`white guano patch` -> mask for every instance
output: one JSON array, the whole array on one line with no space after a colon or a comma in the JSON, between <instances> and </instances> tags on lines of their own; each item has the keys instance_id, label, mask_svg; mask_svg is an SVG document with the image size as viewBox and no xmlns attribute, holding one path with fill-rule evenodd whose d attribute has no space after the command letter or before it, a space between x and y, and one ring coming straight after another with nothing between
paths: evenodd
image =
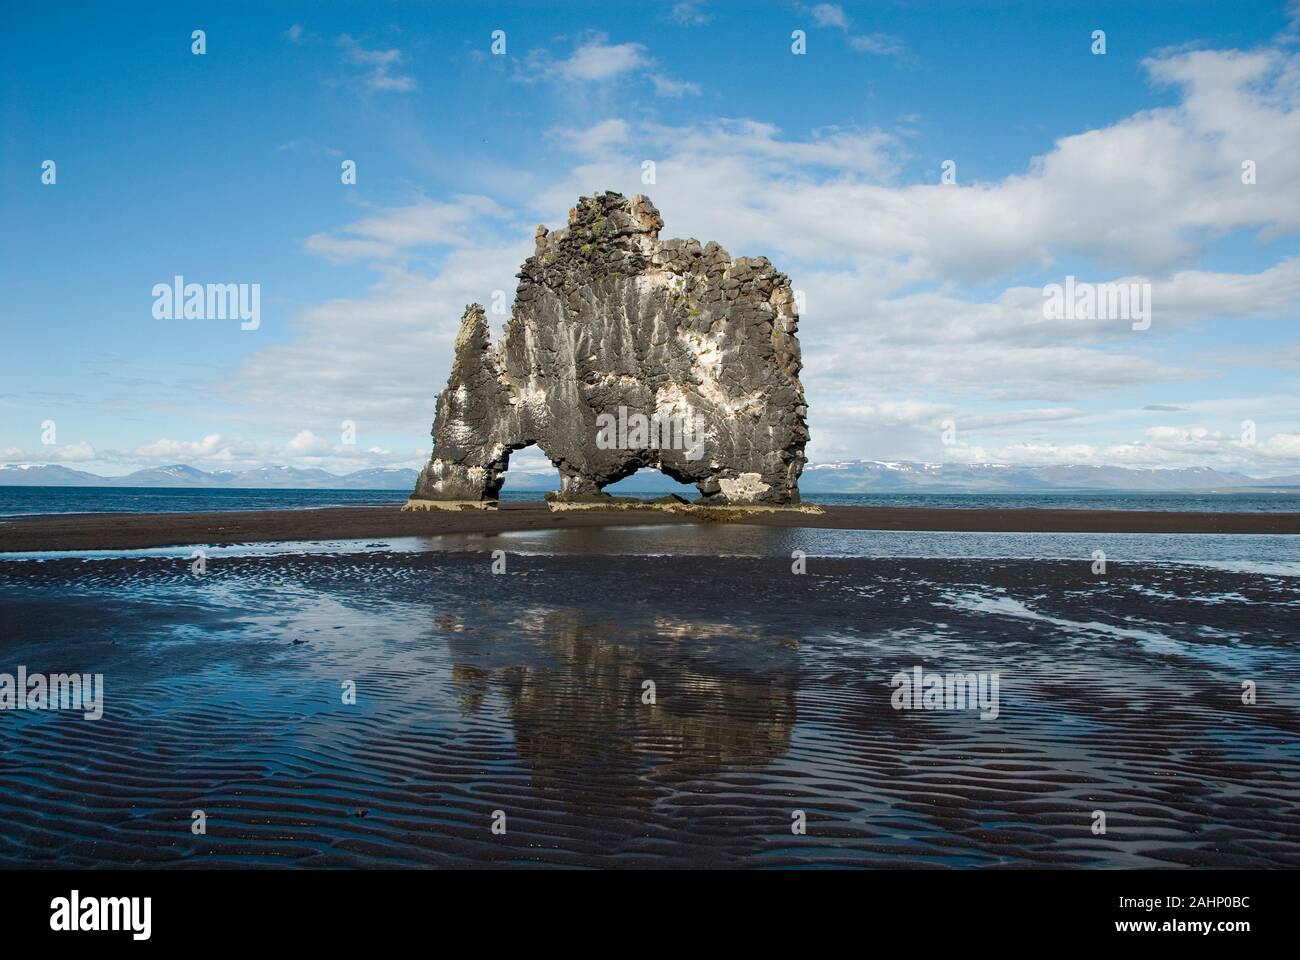
<instances>
[{"instance_id":1,"label":"white guano patch","mask_svg":"<svg viewBox=\"0 0 1300 960\"><path fill-rule=\"evenodd\" d=\"M531 383L519 391L517 406L527 411L534 419L537 424L541 424L549 420L548 394L546 390Z\"/></svg>"},{"instance_id":2,"label":"white guano patch","mask_svg":"<svg viewBox=\"0 0 1300 960\"><path fill-rule=\"evenodd\" d=\"M701 396L712 404L720 416L726 417L755 414L763 410L763 398L760 391L736 397L729 396L720 386L723 354L720 338L695 331L689 331L678 328L678 337L689 349L700 380L698 387Z\"/></svg>"},{"instance_id":3,"label":"white guano patch","mask_svg":"<svg viewBox=\"0 0 1300 960\"><path fill-rule=\"evenodd\" d=\"M667 383L657 389L655 394L656 414L667 415L677 414L687 417L693 417L696 413L695 408L681 386L675 383Z\"/></svg>"},{"instance_id":4,"label":"white guano patch","mask_svg":"<svg viewBox=\"0 0 1300 960\"><path fill-rule=\"evenodd\" d=\"M666 289L675 292L684 292L686 287L686 277L668 270L650 267L644 273L638 274L632 278L638 294L643 297L655 291Z\"/></svg>"},{"instance_id":5,"label":"white guano patch","mask_svg":"<svg viewBox=\"0 0 1300 960\"><path fill-rule=\"evenodd\" d=\"M681 425L688 459L695 460L702 458L706 444L717 441L717 432L691 401L680 384L669 383L657 388L655 396L655 416L663 422L670 423L675 422Z\"/></svg>"},{"instance_id":6,"label":"white guano patch","mask_svg":"<svg viewBox=\"0 0 1300 960\"><path fill-rule=\"evenodd\" d=\"M770 485L763 483L759 473L742 473L736 479L724 478L719 479L720 488L729 501L742 502L754 499L764 492L770 489Z\"/></svg>"},{"instance_id":7,"label":"white guano patch","mask_svg":"<svg viewBox=\"0 0 1300 960\"><path fill-rule=\"evenodd\" d=\"M457 418L449 421L445 428L445 435L455 444L468 447L478 445L478 431L463 419Z\"/></svg>"}]
</instances>

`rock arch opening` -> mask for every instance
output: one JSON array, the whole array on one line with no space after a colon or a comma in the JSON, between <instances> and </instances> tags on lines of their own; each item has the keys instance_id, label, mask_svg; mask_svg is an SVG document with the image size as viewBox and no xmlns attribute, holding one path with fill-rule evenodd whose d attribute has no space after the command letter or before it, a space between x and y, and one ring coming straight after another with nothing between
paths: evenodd
<instances>
[{"instance_id":1,"label":"rock arch opening","mask_svg":"<svg viewBox=\"0 0 1300 960\"><path fill-rule=\"evenodd\" d=\"M602 492L607 495L637 497L661 497L667 495L676 495L690 502L698 498L699 492L693 484L682 483L655 467L642 467L625 477L603 487Z\"/></svg>"},{"instance_id":2,"label":"rock arch opening","mask_svg":"<svg viewBox=\"0 0 1300 960\"><path fill-rule=\"evenodd\" d=\"M561 484L559 470L536 444L532 444L509 452L508 469L500 474L501 485L498 492L498 499L517 500L540 500L548 493L559 489Z\"/></svg>"}]
</instances>

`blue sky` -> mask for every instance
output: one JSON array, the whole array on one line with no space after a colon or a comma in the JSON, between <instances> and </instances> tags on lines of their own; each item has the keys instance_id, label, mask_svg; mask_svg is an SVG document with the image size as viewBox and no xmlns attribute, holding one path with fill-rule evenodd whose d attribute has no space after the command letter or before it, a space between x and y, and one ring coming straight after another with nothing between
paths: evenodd
<instances>
[{"instance_id":1,"label":"blue sky","mask_svg":"<svg viewBox=\"0 0 1300 960\"><path fill-rule=\"evenodd\" d=\"M718 240L734 255L768 255L806 296L801 326L814 462L852 458L1225 467L1263 476L1300 472L1300 242L1300 13L1283 3L833 4L752 3L324 4L11 4L0 15L0 275L3 315L0 462L58 462L107 475L174 461L211 469L285 463L337 470L422 463L462 306L512 289L537 224L560 225L577 196L606 188L651 196L665 219L664 235ZM1044 321L1042 288L1066 278L1151 284L1152 327L1136 332L1125 319ZM151 289L180 273L189 281L260 284L261 326L242 331L237 321L155 319ZM356 161L357 184L340 183L342 161ZM806 31L807 54L791 53L791 31ZM490 53L492 31L505 30L506 54ZM956 162L956 184L939 182L944 160ZM42 161L57 163L57 183L42 184ZM342 443L342 421L356 422L357 444ZM206 53L190 52L194 29L206 31ZM656 183L642 184L642 161L656 162ZM1106 31L1106 54L1091 52L1095 29ZM1245 160L1256 163L1256 183L1240 182Z\"/></svg>"}]
</instances>

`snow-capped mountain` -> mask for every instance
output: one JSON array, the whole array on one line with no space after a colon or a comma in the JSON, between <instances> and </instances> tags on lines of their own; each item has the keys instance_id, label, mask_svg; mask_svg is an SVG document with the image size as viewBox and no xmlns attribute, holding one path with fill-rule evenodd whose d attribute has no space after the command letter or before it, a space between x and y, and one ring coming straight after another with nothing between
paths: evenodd
<instances>
[{"instance_id":1,"label":"snow-capped mountain","mask_svg":"<svg viewBox=\"0 0 1300 960\"><path fill-rule=\"evenodd\" d=\"M370 468L339 476L320 469L306 469L284 466L259 468L242 471L221 471L213 473L184 465L174 465L144 469L121 477L105 477L57 465L25 464L0 465L0 485L11 486L178 487L201 488L360 489L408 490L413 488L418 474L414 469Z\"/></svg>"},{"instance_id":2,"label":"snow-capped mountain","mask_svg":"<svg viewBox=\"0 0 1300 960\"><path fill-rule=\"evenodd\" d=\"M1030 492L1055 490L1178 491L1206 491L1285 486L1296 478L1259 479L1205 467L1166 469L1144 469L1110 466L1074 465L1024 466L997 463L945 464L919 462L853 460L809 465L801 477L800 488L804 493L857 492Z\"/></svg>"},{"instance_id":3,"label":"snow-capped mountain","mask_svg":"<svg viewBox=\"0 0 1300 960\"><path fill-rule=\"evenodd\" d=\"M21 486L81 486L104 485L105 479L86 472L51 464L0 464L0 485Z\"/></svg>"},{"instance_id":4,"label":"snow-capped mountain","mask_svg":"<svg viewBox=\"0 0 1300 960\"><path fill-rule=\"evenodd\" d=\"M122 485L142 487L165 486L211 486L214 475L186 465L171 465L137 471L130 475L131 483ZM127 478L116 478L122 480Z\"/></svg>"},{"instance_id":5,"label":"snow-capped mountain","mask_svg":"<svg viewBox=\"0 0 1300 960\"><path fill-rule=\"evenodd\" d=\"M343 478L318 468L298 468L286 466L266 466L243 471L222 471L209 475L208 486L214 481L224 486L255 488L279 488L302 489L336 486Z\"/></svg>"}]
</instances>

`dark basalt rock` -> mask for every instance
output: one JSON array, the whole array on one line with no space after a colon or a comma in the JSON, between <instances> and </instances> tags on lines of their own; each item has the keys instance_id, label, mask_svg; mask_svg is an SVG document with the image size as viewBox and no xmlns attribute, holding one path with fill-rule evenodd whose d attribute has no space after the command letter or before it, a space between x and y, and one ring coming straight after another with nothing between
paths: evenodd
<instances>
[{"instance_id":1,"label":"dark basalt rock","mask_svg":"<svg viewBox=\"0 0 1300 960\"><path fill-rule=\"evenodd\" d=\"M657 239L663 220L648 198L609 193L579 200L564 230L537 229L535 254L522 265L512 314L500 343L493 345L483 308L476 303L465 310L448 385L437 398L433 456L419 478L412 500L477 501L497 498L512 451L536 443L559 469L562 487L549 498L562 501L600 499L603 487L649 466L700 489L702 504L796 504L807 439L795 305L788 278L762 257L733 259L714 242ZM636 430L638 422L659 423L658 437Z\"/></svg>"}]
</instances>

